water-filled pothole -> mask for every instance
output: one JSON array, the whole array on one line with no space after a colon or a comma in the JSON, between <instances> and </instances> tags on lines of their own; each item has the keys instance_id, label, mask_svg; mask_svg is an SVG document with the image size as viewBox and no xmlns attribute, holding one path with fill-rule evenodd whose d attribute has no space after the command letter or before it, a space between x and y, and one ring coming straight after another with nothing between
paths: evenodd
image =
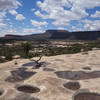
<instances>
[{"instance_id":1,"label":"water-filled pothole","mask_svg":"<svg viewBox=\"0 0 100 100\"><path fill-rule=\"evenodd\" d=\"M79 82L69 82L63 85L64 87L72 90L76 90L80 89L80 85Z\"/></svg>"},{"instance_id":2,"label":"water-filled pothole","mask_svg":"<svg viewBox=\"0 0 100 100\"><path fill-rule=\"evenodd\" d=\"M84 70L91 70L91 68L89 67L83 67Z\"/></svg>"},{"instance_id":3,"label":"water-filled pothole","mask_svg":"<svg viewBox=\"0 0 100 100\"><path fill-rule=\"evenodd\" d=\"M83 93L78 93L78 94L74 96L74 100L100 100L100 94L96 93L85 92Z\"/></svg>"},{"instance_id":4,"label":"water-filled pothole","mask_svg":"<svg viewBox=\"0 0 100 100\"><path fill-rule=\"evenodd\" d=\"M55 69L49 68L43 68L43 71L55 71Z\"/></svg>"},{"instance_id":5,"label":"water-filled pothole","mask_svg":"<svg viewBox=\"0 0 100 100\"><path fill-rule=\"evenodd\" d=\"M35 72L29 71L31 72L26 71L26 68L20 68L17 70L11 71L11 76L10 76L4 81L13 82L17 82L22 81L30 77L35 74L37 73Z\"/></svg>"},{"instance_id":6,"label":"water-filled pothole","mask_svg":"<svg viewBox=\"0 0 100 100\"><path fill-rule=\"evenodd\" d=\"M3 90L0 90L0 96L2 96L4 92Z\"/></svg>"},{"instance_id":7,"label":"water-filled pothole","mask_svg":"<svg viewBox=\"0 0 100 100\"><path fill-rule=\"evenodd\" d=\"M81 80L88 79L99 78L100 76L100 71L84 72L85 71L58 71L54 73L60 78L74 80Z\"/></svg>"},{"instance_id":8,"label":"water-filled pothole","mask_svg":"<svg viewBox=\"0 0 100 100\"><path fill-rule=\"evenodd\" d=\"M26 63L22 65L23 68L34 67L36 66L36 64L33 60L33 62ZM43 67L44 67L50 64L51 63L45 62L40 62L42 68Z\"/></svg>"},{"instance_id":9,"label":"water-filled pothole","mask_svg":"<svg viewBox=\"0 0 100 100\"><path fill-rule=\"evenodd\" d=\"M35 93L40 92L40 89L36 87L28 85L21 85L23 86L18 86L17 89L19 91L27 93Z\"/></svg>"}]
</instances>

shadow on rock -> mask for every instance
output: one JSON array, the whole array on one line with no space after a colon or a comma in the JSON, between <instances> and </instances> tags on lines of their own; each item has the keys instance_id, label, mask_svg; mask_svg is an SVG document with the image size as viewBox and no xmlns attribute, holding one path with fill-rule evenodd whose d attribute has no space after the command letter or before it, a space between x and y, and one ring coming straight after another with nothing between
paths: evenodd
<instances>
[{"instance_id":1,"label":"shadow on rock","mask_svg":"<svg viewBox=\"0 0 100 100\"><path fill-rule=\"evenodd\" d=\"M30 63L23 64L22 67L24 68L31 67L35 68L37 65L37 63L35 62L28 62ZM51 63L43 62L39 62L40 67L45 67Z\"/></svg>"}]
</instances>

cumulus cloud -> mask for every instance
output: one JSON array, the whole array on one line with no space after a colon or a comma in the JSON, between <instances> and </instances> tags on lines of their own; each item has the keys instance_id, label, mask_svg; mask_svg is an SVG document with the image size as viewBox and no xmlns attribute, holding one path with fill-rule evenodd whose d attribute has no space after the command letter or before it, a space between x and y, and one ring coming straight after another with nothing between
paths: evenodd
<instances>
[{"instance_id":1,"label":"cumulus cloud","mask_svg":"<svg viewBox=\"0 0 100 100\"><path fill-rule=\"evenodd\" d=\"M56 28L59 30L65 30L65 28L61 27Z\"/></svg>"},{"instance_id":2,"label":"cumulus cloud","mask_svg":"<svg viewBox=\"0 0 100 100\"><path fill-rule=\"evenodd\" d=\"M4 27L8 25L1 22L0 23L0 27Z\"/></svg>"},{"instance_id":3,"label":"cumulus cloud","mask_svg":"<svg viewBox=\"0 0 100 100\"><path fill-rule=\"evenodd\" d=\"M22 20L27 19L21 14L17 14L16 16L16 20Z\"/></svg>"},{"instance_id":4,"label":"cumulus cloud","mask_svg":"<svg viewBox=\"0 0 100 100\"><path fill-rule=\"evenodd\" d=\"M14 16L16 16L16 18L14 19L18 20L22 20L26 19L23 15L18 13L14 8L13 10L9 10L9 13Z\"/></svg>"},{"instance_id":5,"label":"cumulus cloud","mask_svg":"<svg viewBox=\"0 0 100 100\"><path fill-rule=\"evenodd\" d=\"M4 23L4 19L6 18L6 13L7 12L3 11L1 12L0 13L0 26L1 28L6 26L8 25Z\"/></svg>"},{"instance_id":6,"label":"cumulus cloud","mask_svg":"<svg viewBox=\"0 0 100 100\"><path fill-rule=\"evenodd\" d=\"M33 11L33 12L37 9L32 8L31 11Z\"/></svg>"},{"instance_id":7,"label":"cumulus cloud","mask_svg":"<svg viewBox=\"0 0 100 100\"><path fill-rule=\"evenodd\" d=\"M9 28L9 30L7 29L0 31L0 37L1 37L7 34L18 35L28 35L38 33L40 33L45 32L41 29L29 28L23 28L22 30L18 31L17 29L13 28Z\"/></svg>"},{"instance_id":8,"label":"cumulus cloud","mask_svg":"<svg viewBox=\"0 0 100 100\"><path fill-rule=\"evenodd\" d=\"M47 26L49 24L45 21L41 22L39 22L35 20L30 20L31 24L36 27Z\"/></svg>"},{"instance_id":9,"label":"cumulus cloud","mask_svg":"<svg viewBox=\"0 0 100 100\"><path fill-rule=\"evenodd\" d=\"M41 1L37 1L37 4L38 6L41 10L42 11L38 10L35 12L35 15L41 17L43 19L52 19L56 20L51 24L53 24L57 26L68 26L71 20L82 20L80 19L84 18L88 16L88 12L87 14L86 9L95 8L93 7L100 6L100 1L98 0L92 0L94 1L89 0L85 1L86 0L44 0L43 2ZM45 12L44 14L41 12Z\"/></svg>"},{"instance_id":10,"label":"cumulus cloud","mask_svg":"<svg viewBox=\"0 0 100 100\"><path fill-rule=\"evenodd\" d=\"M0 0L0 10L5 10L14 8L18 8L18 6L22 6L20 2L17 0Z\"/></svg>"},{"instance_id":11,"label":"cumulus cloud","mask_svg":"<svg viewBox=\"0 0 100 100\"><path fill-rule=\"evenodd\" d=\"M23 29L22 33L28 34L37 33L42 33L44 31L41 29L37 29L29 28L25 28L27 29Z\"/></svg>"},{"instance_id":12,"label":"cumulus cloud","mask_svg":"<svg viewBox=\"0 0 100 100\"><path fill-rule=\"evenodd\" d=\"M26 33L32 33L36 31L33 29L23 29L23 32Z\"/></svg>"},{"instance_id":13,"label":"cumulus cloud","mask_svg":"<svg viewBox=\"0 0 100 100\"><path fill-rule=\"evenodd\" d=\"M100 11L96 11L96 13L91 15L91 17L96 18L100 18Z\"/></svg>"},{"instance_id":14,"label":"cumulus cloud","mask_svg":"<svg viewBox=\"0 0 100 100\"><path fill-rule=\"evenodd\" d=\"M17 11L13 9L14 10L9 10L9 12L10 14L15 16L16 15L19 13Z\"/></svg>"},{"instance_id":15,"label":"cumulus cloud","mask_svg":"<svg viewBox=\"0 0 100 100\"><path fill-rule=\"evenodd\" d=\"M95 21L91 20L82 20L82 21L84 24L84 29L90 31L96 30L100 30L100 20L93 20Z\"/></svg>"}]
</instances>

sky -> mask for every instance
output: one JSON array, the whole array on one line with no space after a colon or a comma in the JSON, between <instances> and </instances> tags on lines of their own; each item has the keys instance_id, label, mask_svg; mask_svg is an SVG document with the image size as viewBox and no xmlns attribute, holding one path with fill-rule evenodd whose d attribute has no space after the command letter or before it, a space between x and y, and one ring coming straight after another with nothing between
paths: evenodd
<instances>
[{"instance_id":1,"label":"sky","mask_svg":"<svg viewBox=\"0 0 100 100\"><path fill-rule=\"evenodd\" d=\"M6 34L21 35L25 35L38 33L42 33L49 29L58 29L72 31L89 31L100 30L100 0L0 0L0 37L4 36Z\"/></svg>"}]
</instances>

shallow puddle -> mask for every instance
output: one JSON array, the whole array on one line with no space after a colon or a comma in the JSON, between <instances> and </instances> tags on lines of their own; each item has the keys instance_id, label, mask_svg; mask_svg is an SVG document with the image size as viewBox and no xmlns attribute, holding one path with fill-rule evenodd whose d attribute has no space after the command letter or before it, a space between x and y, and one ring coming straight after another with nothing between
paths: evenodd
<instances>
[{"instance_id":1,"label":"shallow puddle","mask_svg":"<svg viewBox=\"0 0 100 100\"><path fill-rule=\"evenodd\" d=\"M100 76L100 71L84 72L85 71L58 71L54 73L60 78L74 80L81 80L88 79L99 78Z\"/></svg>"},{"instance_id":2,"label":"shallow puddle","mask_svg":"<svg viewBox=\"0 0 100 100\"><path fill-rule=\"evenodd\" d=\"M43 68L43 71L55 71L55 69L49 68Z\"/></svg>"},{"instance_id":3,"label":"shallow puddle","mask_svg":"<svg viewBox=\"0 0 100 100\"><path fill-rule=\"evenodd\" d=\"M30 72L26 71L26 68L20 68L17 70L11 71L11 76L10 76L4 81L13 82L17 82L22 81L26 79L31 77L32 76L36 74L36 72Z\"/></svg>"},{"instance_id":4,"label":"shallow puddle","mask_svg":"<svg viewBox=\"0 0 100 100\"><path fill-rule=\"evenodd\" d=\"M76 96L75 94L74 100L100 100L100 94L94 93L87 92L83 93L78 93Z\"/></svg>"},{"instance_id":5,"label":"shallow puddle","mask_svg":"<svg viewBox=\"0 0 100 100\"><path fill-rule=\"evenodd\" d=\"M76 90L80 89L80 85L79 82L67 82L69 83L65 83L63 86L68 89L75 90Z\"/></svg>"},{"instance_id":6,"label":"shallow puddle","mask_svg":"<svg viewBox=\"0 0 100 100\"><path fill-rule=\"evenodd\" d=\"M18 86L16 89L19 91L27 93L35 93L40 92L40 89L36 87L28 85L21 85L23 86Z\"/></svg>"}]
</instances>

